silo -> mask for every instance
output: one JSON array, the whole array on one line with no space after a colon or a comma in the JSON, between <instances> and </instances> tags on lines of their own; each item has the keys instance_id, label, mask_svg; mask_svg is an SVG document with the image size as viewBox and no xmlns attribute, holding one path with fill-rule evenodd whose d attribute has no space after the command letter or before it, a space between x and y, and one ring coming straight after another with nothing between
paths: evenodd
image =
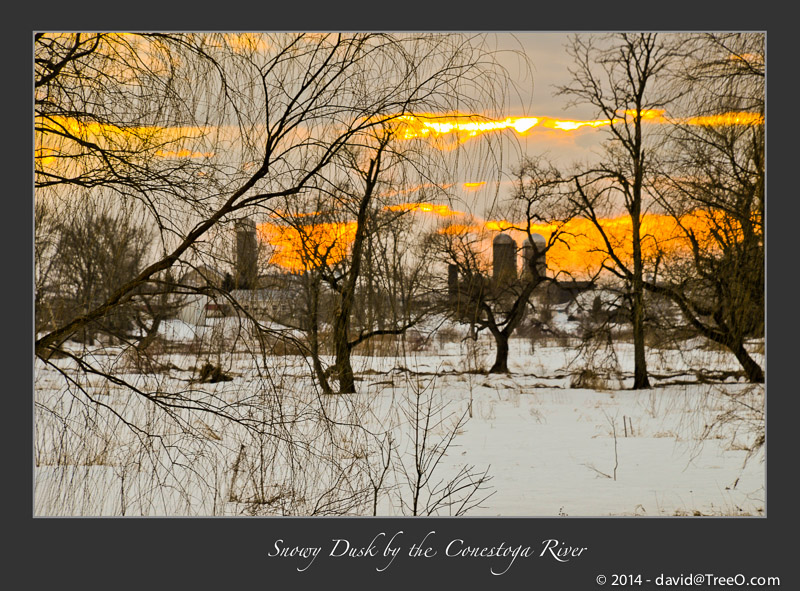
<instances>
[{"instance_id":1,"label":"silo","mask_svg":"<svg viewBox=\"0 0 800 591\"><path fill-rule=\"evenodd\" d=\"M448 288L449 298L451 303L455 303L458 299L458 291L459 287L458 282L459 281L458 274L458 264L448 264Z\"/></svg>"},{"instance_id":2,"label":"silo","mask_svg":"<svg viewBox=\"0 0 800 591\"><path fill-rule=\"evenodd\" d=\"M540 278L544 278L547 272L546 257L544 250L546 247L546 240L541 234L532 234L531 237L525 240L523 248L523 274L530 277L530 268L529 264L532 259L536 258L536 268Z\"/></svg>"},{"instance_id":3,"label":"silo","mask_svg":"<svg viewBox=\"0 0 800 591\"><path fill-rule=\"evenodd\" d=\"M517 276L517 243L508 234L500 233L493 239L493 278L495 286L507 285L516 280Z\"/></svg>"},{"instance_id":4,"label":"silo","mask_svg":"<svg viewBox=\"0 0 800 591\"><path fill-rule=\"evenodd\" d=\"M258 272L257 267L257 259L258 253L256 233L256 224L250 219L246 218L235 222L235 236L234 257L235 263L234 284L237 289L254 289Z\"/></svg>"}]
</instances>

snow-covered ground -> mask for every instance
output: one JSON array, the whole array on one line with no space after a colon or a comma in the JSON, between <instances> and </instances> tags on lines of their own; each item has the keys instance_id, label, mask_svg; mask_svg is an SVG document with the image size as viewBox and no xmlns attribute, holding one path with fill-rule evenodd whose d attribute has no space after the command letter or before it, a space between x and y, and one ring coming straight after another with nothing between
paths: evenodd
<instances>
[{"instance_id":1,"label":"snow-covered ground","mask_svg":"<svg viewBox=\"0 0 800 591\"><path fill-rule=\"evenodd\" d=\"M194 407L214 408L215 412L187 411L177 419L142 397L89 376L81 378L83 388L93 393L103 409L88 410L75 386L65 389L63 375L37 361L36 514L240 514L247 503L244 491L257 474L275 492L273 504L261 503L262 514L303 512L312 490L328 481L345 498L347 487L368 486L383 474L377 502L378 515L408 514L414 469L414 400L431 403L427 453L438 461L421 502L436 498L437 485L455 481L461 469L491 477L475 498L491 495L466 514L472 516L765 515L765 467L763 447L755 445L763 430L764 389L727 374L737 369L732 355L693 344L683 350L649 351L652 390L631 391L632 347L618 344L616 369L579 384L575 379L586 367L568 342L512 339L509 375L488 375L477 370L492 364L492 340L482 338L476 343L436 337L406 356L354 356L359 394L321 397L312 384L308 364L301 357L222 353L217 358L233 381L198 385L192 381L203 356L185 352L162 355L163 373L129 372L120 353L99 351L95 362L118 368L124 378L144 392L190 392ZM252 452L244 453L241 425L230 417L273 425L274 417L252 400L281 391L282 428L261 435L260 451L273 453L269 469L256 468ZM142 452L150 443L125 426L146 420L149 428L163 434L164 452ZM187 341L207 329L173 322L164 327L169 339ZM392 445L391 467L381 454L381 444ZM698 379L697 368L721 378L714 382ZM320 431L320 412L337 425ZM91 436L81 436L80 421L92 423ZM334 492L318 497L313 506L322 514L320 499L335 498ZM431 449L455 434L448 447ZM365 501L361 512L371 515L373 506ZM298 490L284 491L286 481L297 484ZM447 514L455 509L442 504L438 513ZM71 367L68 359L55 362L62 368ZM310 470L317 457L325 466ZM294 436L297 446L284 444Z\"/></svg>"},{"instance_id":2,"label":"snow-covered ground","mask_svg":"<svg viewBox=\"0 0 800 591\"><path fill-rule=\"evenodd\" d=\"M610 515L743 514L759 515L764 509L764 464L752 458L743 469L746 452L744 444L720 438L699 442L706 421L710 422L726 408L723 400L708 400L703 387L669 386L647 392L586 390L542 387L536 377L492 377L480 380L473 390L473 417L454 447L477 466L490 465L496 492L481 509L473 511L473 515L564 515L595 516ZM469 387L460 379L445 385L454 401L464 397Z\"/></svg>"}]
</instances>

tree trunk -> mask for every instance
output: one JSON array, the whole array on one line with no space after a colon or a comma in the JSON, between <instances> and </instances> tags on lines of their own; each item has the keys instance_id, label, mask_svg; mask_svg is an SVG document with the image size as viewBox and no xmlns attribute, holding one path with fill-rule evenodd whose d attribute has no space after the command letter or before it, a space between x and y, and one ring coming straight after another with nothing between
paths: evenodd
<instances>
[{"instance_id":1,"label":"tree trunk","mask_svg":"<svg viewBox=\"0 0 800 591\"><path fill-rule=\"evenodd\" d=\"M635 173L632 201L630 211L632 227L633 274L631 280L632 296L631 305L634 348L634 390L651 388L647 372L644 333L643 261L641 243L642 168L640 159L642 158L641 143L641 132L640 105L637 104L636 135L636 150Z\"/></svg>"},{"instance_id":2,"label":"tree trunk","mask_svg":"<svg viewBox=\"0 0 800 591\"><path fill-rule=\"evenodd\" d=\"M324 369L321 362L319 352L319 342L317 337L315 334L311 340L311 352L313 367L323 393L326 394L332 394L332 390L330 386Z\"/></svg>"},{"instance_id":3,"label":"tree trunk","mask_svg":"<svg viewBox=\"0 0 800 591\"><path fill-rule=\"evenodd\" d=\"M764 383L765 377L762 369L752 358L746 350L743 344L740 343L739 346L731 349L744 370L746 376L749 382L754 383Z\"/></svg>"},{"instance_id":4,"label":"tree trunk","mask_svg":"<svg viewBox=\"0 0 800 591\"><path fill-rule=\"evenodd\" d=\"M349 314L345 313L341 313L336 316L334 323L334 335L335 365L334 367L339 384L339 394L356 393L355 387L354 375L350 359L350 347L348 341L348 334Z\"/></svg>"},{"instance_id":5,"label":"tree trunk","mask_svg":"<svg viewBox=\"0 0 800 591\"><path fill-rule=\"evenodd\" d=\"M503 373L509 373L507 362L508 362L509 348L509 336L503 332L497 332L493 334L496 344L496 358L494 364L489 371L490 374Z\"/></svg>"},{"instance_id":6,"label":"tree trunk","mask_svg":"<svg viewBox=\"0 0 800 591\"><path fill-rule=\"evenodd\" d=\"M309 341L314 371L324 394L332 394L332 390L330 386L320 358L319 321L319 299L320 285L319 278L315 277L309 287L308 299L309 305L309 312L308 317Z\"/></svg>"},{"instance_id":7,"label":"tree trunk","mask_svg":"<svg viewBox=\"0 0 800 591\"><path fill-rule=\"evenodd\" d=\"M740 336L731 334L730 327L720 320L716 320L716 326L711 326L701 321L700 315L682 294L674 289L667 289L647 282L645 285L650 291L667 297L679 307L684 317L699 334L724 347L734 354L741 366L748 380L753 383L763 383L765 379L763 369L754 361L745 348Z\"/></svg>"},{"instance_id":8,"label":"tree trunk","mask_svg":"<svg viewBox=\"0 0 800 591\"><path fill-rule=\"evenodd\" d=\"M151 326L147 331L145 336L135 347L139 353L144 353L147 349L154 341L158 335L158 330L165 315L160 313L155 315Z\"/></svg>"},{"instance_id":9,"label":"tree trunk","mask_svg":"<svg viewBox=\"0 0 800 591\"><path fill-rule=\"evenodd\" d=\"M651 387L649 381L646 364L644 334L644 315L643 296L640 285L638 293L634 290L632 297L632 319L634 346L634 383L632 389L646 389Z\"/></svg>"}]
</instances>

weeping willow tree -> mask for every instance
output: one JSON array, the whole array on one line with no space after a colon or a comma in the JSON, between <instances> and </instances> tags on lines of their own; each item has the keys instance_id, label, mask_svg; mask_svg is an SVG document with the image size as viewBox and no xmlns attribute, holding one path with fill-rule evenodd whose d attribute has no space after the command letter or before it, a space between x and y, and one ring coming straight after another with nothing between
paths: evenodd
<instances>
[{"instance_id":1,"label":"weeping willow tree","mask_svg":"<svg viewBox=\"0 0 800 591\"><path fill-rule=\"evenodd\" d=\"M480 36L413 34L175 34L39 33L35 35L35 195L37 210L62 215L97 203L110 204L110 215L128 211L150 237L130 271L79 307L37 327L36 354L37 512L122 513L216 513L232 502L242 511L312 514L359 513L372 499L368 448L376 441L360 424L350 400L330 409L269 359L270 346L293 338L252 316L215 277L230 261L230 248L220 246L239 220L271 214L278 203L290 203L299 210L344 177L363 178L362 198L371 196L386 153L391 153L393 165L424 168L422 137L407 151L397 135L385 136L395 121L415 113L478 112L484 99L501 103L508 81ZM163 356L163 372L142 372L125 364L126 355L151 337L160 318L146 311L154 297L210 298L238 311L242 322L229 333L215 333L189 351L200 365L210 359L242 379L212 385ZM130 331L125 342L99 346L71 341L89 327L106 323L123 309L136 309L144 322L141 331ZM36 282L53 288L36 295L43 300L61 288L52 260L56 244L42 227L36 232ZM247 369L236 372L234 352L248 355ZM108 466L107 472L89 470L93 466ZM351 270L350 286L359 273Z\"/></svg>"}]
</instances>

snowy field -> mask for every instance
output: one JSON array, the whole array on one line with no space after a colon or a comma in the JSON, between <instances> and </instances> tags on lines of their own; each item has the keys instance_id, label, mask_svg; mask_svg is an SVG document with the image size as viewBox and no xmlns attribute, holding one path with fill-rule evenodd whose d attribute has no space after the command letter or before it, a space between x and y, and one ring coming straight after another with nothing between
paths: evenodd
<instances>
[{"instance_id":1,"label":"snowy field","mask_svg":"<svg viewBox=\"0 0 800 591\"><path fill-rule=\"evenodd\" d=\"M758 516L765 515L764 388L739 381L733 355L692 342L681 351L649 349L650 390L632 392L632 345L619 343L613 369L591 373L571 342L512 338L508 376L482 373L494 358L491 337L475 342L436 336L402 355L353 356L359 394L321 396L314 386L307 361L296 355L271 355L248 347L246 340L218 353L164 350L157 371L135 368L126 355L112 348L98 349L93 359L97 367L112 368L138 392L75 370L75 362L67 358L36 364L36 426L35 515L204 515L359 514L363 515L464 514L471 516ZM220 364L233 380L197 384L197 369L206 358ZM168 342L191 343L203 331L174 321L164 328Z\"/></svg>"}]
</instances>

